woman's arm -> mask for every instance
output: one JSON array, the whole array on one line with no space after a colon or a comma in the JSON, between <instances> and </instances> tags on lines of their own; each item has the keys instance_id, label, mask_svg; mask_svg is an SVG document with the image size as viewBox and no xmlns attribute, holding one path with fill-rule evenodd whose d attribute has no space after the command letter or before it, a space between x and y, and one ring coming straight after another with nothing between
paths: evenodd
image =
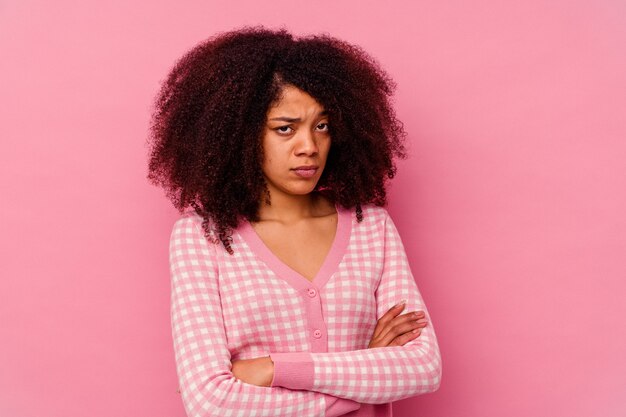
<instances>
[{"instance_id":1,"label":"woman's arm","mask_svg":"<svg viewBox=\"0 0 626 417\"><path fill-rule=\"evenodd\" d=\"M227 346L218 287L214 245L210 244L201 232L197 223L188 215L176 221L171 234L169 252L171 283L171 321L177 373L184 406L189 417L257 416L281 416L290 417L313 416L339 416L360 408L361 403L311 391L295 391L279 387L263 387L245 383L235 378L231 370L231 356Z\"/></svg>"},{"instance_id":2,"label":"woman's arm","mask_svg":"<svg viewBox=\"0 0 626 417\"><path fill-rule=\"evenodd\" d=\"M293 389L303 389L329 394L363 403L379 404L395 401L416 395L436 391L440 385L442 370L441 357L432 322L411 272L401 239L393 222L385 210L384 237L384 266L382 276L376 294L378 319L402 299L407 299L406 311L423 310L428 320L419 337L401 346L385 347L339 352L275 352L269 354L274 363L274 376L271 386L280 386Z\"/></svg>"},{"instance_id":3,"label":"woman's arm","mask_svg":"<svg viewBox=\"0 0 626 417\"><path fill-rule=\"evenodd\" d=\"M273 369L274 365L269 356L265 356L263 357L259 357L247 359L242 359L231 361L232 365L231 373L238 379L249 384L261 386L270 387L273 376Z\"/></svg>"}]
</instances>

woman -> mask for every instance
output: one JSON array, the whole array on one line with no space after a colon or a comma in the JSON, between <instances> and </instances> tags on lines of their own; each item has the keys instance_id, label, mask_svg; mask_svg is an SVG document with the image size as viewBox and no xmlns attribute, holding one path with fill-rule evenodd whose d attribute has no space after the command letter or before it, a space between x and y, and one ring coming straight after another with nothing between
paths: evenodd
<instances>
[{"instance_id":1,"label":"woman","mask_svg":"<svg viewBox=\"0 0 626 417\"><path fill-rule=\"evenodd\" d=\"M176 63L157 97L151 128L152 150L148 178L164 187L182 216L174 223L170 241L171 313L176 365L183 402L188 416L391 416L391 402L438 389L441 376L440 352L428 313L410 270L399 234L386 210L386 180L395 174L394 157L405 157L404 132L389 102L395 84L371 57L355 46L326 35L296 38L284 29L274 31L260 27L246 27L214 36L189 51Z\"/></svg>"}]
</instances>

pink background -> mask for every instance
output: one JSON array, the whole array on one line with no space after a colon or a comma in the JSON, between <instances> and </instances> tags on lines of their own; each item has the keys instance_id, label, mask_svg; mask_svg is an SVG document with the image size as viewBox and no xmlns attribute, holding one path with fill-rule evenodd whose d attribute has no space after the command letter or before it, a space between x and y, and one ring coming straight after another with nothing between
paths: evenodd
<instances>
[{"instance_id":1,"label":"pink background","mask_svg":"<svg viewBox=\"0 0 626 417\"><path fill-rule=\"evenodd\" d=\"M297 34L326 32L362 46L380 61L398 83L395 106L409 133L411 158L402 162L390 193L390 211L403 237L415 275L433 319L443 357L443 380L439 392L396 402L394 415L435 417L626 416L626 220L626 7L624 1L396 1L384 6L378 1L282 1L184 2L184 8L171 1L12 1L0 1L0 232L0 417L185 416L177 387L169 317L168 239L177 214L161 190L146 182L146 134L152 99L174 60L206 36L246 24L284 25Z\"/></svg>"}]
</instances>

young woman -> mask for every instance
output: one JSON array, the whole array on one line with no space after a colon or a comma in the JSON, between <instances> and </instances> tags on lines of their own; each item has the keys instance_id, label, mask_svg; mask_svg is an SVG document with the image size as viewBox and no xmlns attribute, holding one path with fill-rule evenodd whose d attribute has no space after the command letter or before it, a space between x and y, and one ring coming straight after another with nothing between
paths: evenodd
<instances>
[{"instance_id":1,"label":"young woman","mask_svg":"<svg viewBox=\"0 0 626 417\"><path fill-rule=\"evenodd\" d=\"M395 175L394 157L405 157L404 132L389 102L395 85L374 59L358 47L325 35L296 38L285 30L271 30L261 27L246 27L216 35L196 46L176 63L157 97L151 128L150 180L164 188L182 215L173 226L170 243L171 313L176 366L184 406L189 416L392 416L391 402L438 389L442 375L441 357L432 323L409 266L400 237L386 209L386 180Z\"/></svg>"}]
</instances>

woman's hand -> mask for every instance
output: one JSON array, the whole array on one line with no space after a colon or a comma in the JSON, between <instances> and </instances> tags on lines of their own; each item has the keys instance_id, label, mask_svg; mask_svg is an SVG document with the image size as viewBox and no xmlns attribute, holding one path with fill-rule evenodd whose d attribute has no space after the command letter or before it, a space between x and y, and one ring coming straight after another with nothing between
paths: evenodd
<instances>
[{"instance_id":1,"label":"woman's hand","mask_svg":"<svg viewBox=\"0 0 626 417\"><path fill-rule=\"evenodd\" d=\"M402 346L409 341L419 337L422 328L427 325L427 320L423 311L413 312L399 316L400 312L405 308L406 304L403 303L393 307L378 320L374 333L370 342L368 348L391 346ZM231 372L238 379L249 384L266 387L270 387L274 374L274 366L273 362L269 356L248 359L244 359L232 361L232 367ZM416 330L415 334L412 330Z\"/></svg>"},{"instance_id":2,"label":"woman's hand","mask_svg":"<svg viewBox=\"0 0 626 417\"><path fill-rule=\"evenodd\" d=\"M368 347L369 348L392 346L402 346L409 341L419 337L422 328L426 326L427 320L423 311L412 312L398 316L399 313L405 308L406 304L402 303L393 307L378 320L374 333Z\"/></svg>"},{"instance_id":3,"label":"woman's hand","mask_svg":"<svg viewBox=\"0 0 626 417\"><path fill-rule=\"evenodd\" d=\"M238 379L246 383L259 386L270 387L274 372L274 366L273 362L269 356L249 359L244 359L232 361L232 374Z\"/></svg>"}]
</instances>

